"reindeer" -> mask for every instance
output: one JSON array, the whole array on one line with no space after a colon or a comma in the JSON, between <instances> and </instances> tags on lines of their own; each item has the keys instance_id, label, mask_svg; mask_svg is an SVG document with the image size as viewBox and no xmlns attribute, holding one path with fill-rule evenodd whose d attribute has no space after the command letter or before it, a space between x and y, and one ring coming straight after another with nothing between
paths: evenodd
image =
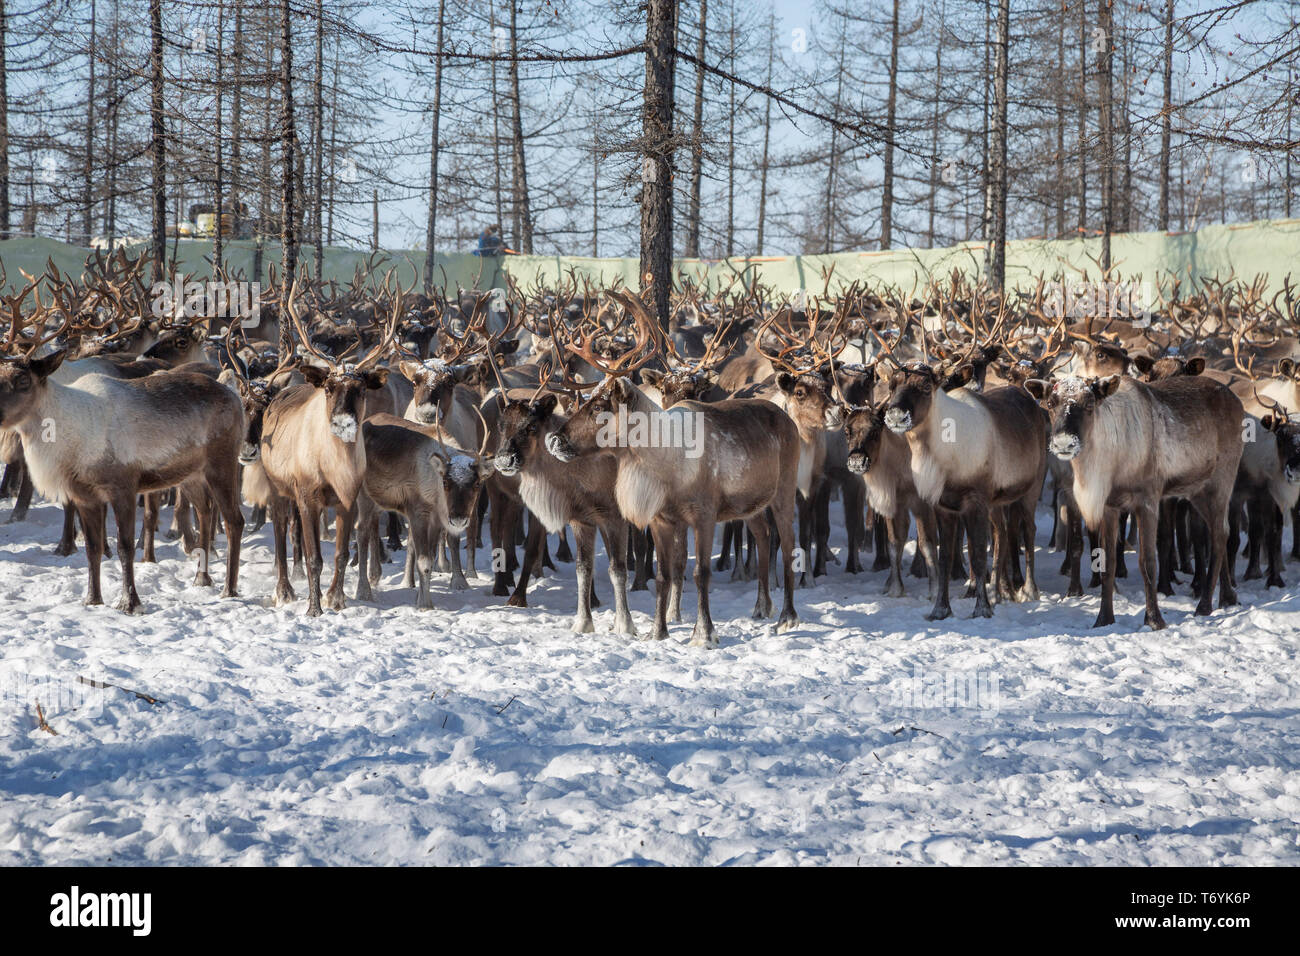
<instances>
[{"instance_id":1,"label":"reindeer","mask_svg":"<svg viewBox=\"0 0 1300 956\"><path fill-rule=\"evenodd\" d=\"M369 560L378 539L378 508L402 514L410 524L406 579L418 575L416 609L431 609L429 583L434 552L445 531L459 536L468 526L475 511L482 483L492 472L492 462L485 454L488 437L486 433L477 454L468 454L462 449L439 440L428 429L408 420L383 413L369 418L362 425L367 460L358 518L358 600L373 600L371 588L378 583L378 562ZM453 587L467 589L456 548L454 552Z\"/></svg>"},{"instance_id":2,"label":"reindeer","mask_svg":"<svg viewBox=\"0 0 1300 956\"><path fill-rule=\"evenodd\" d=\"M68 386L53 379L67 352L61 349L47 356L11 355L0 365L0 427L13 429L21 436L24 455L35 488L48 498L76 507L86 537L89 572L87 605L103 604L100 580L107 508L111 505L116 520L124 591L116 608L130 614L143 608L134 583L135 521L136 495L177 486L200 500L215 499L226 526L228 545L227 570L223 597L236 597L240 546L244 520L238 504L236 455L243 426L242 408L235 395L205 376L174 372L128 381L87 374ZM206 559L214 532L209 510L201 510L199 542L203 557L194 583L211 586ZM11 325L9 347L19 323Z\"/></svg>"},{"instance_id":3,"label":"reindeer","mask_svg":"<svg viewBox=\"0 0 1300 956\"><path fill-rule=\"evenodd\" d=\"M499 413L499 444L494 461L497 471L508 478L518 476L520 499L550 533L560 531L566 524L573 529L577 550L577 612L572 626L575 634L595 631L591 613L595 534L600 530L609 560L609 574L615 601L615 633L636 637L637 633L631 618L627 596L628 523L620 511L616 496L618 465L612 456L594 456L580 465L564 464L545 449L553 434L567 425L567 419L556 411L557 395L541 393L540 387L529 399L510 398ZM525 588L532 561L527 556L521 571L520 589Z\"/></svg>"},{"instance_id":4,"label":"reindeer","mask_svg":"<svg viewBox=\"0 0 1300 956\"><path fill-rule=\"evenodd\" d=\"M759 561L759 594L753 616L763 618L772 612L768 586L768 527L765 512L770 507L780 536L786 600L776 628L783 633L798 624L793 602L793 522L800 442L797 426L777 406L763 400L730 400L713 404L685 402L665 412L659 409L630 381L629 374L655 357L659 330L640 299L615 291L613 296L634 319L638 332L634 349L610 365L592 352L589 332L565 347L592 365L604 367L608 377L590 389L590 396L546 441L547 450L562 462L571 462L580 456L612 455L619 464L614 493L621 513L635 526L650 525L659 557L653 639L666 639L670 581L677 578L678 540L688 526L694 529L696 546L695 576L699 608L691 642L695 646L717 646L707 596L715 522L743 517L756 538ZM654 447L629 426L631 412L643 423L657 415L668 416L685 434L688 416L702 442L695 455L684 440Z\"/></svg>"},{"instance_id":5,"label":"reindeer","mask_svg":"<svg viewBox=\"0 0 1300 956\"><path fill-rule=\"evenodd\" d=\"M1103 555L1114 554L1120 508L1136 514L1139 534L1139 564L1146 596L1145 623L1155 631L1166 626L1158 606L1156 573L1157 509L1163 497L1184 496L1209 528L1212 561L1203 581L1196 615L1210 615L1215 580L1220 579L1220 607L1238 603L1227 574L1225 554L1227 511L1242 449L1240 428L1244 411L1239 400L1225 387L1198 376L1179 376L1148 385L1115 374L1102 379L1070 377L1050 383L1037 378L1026 382L1026 388L1051 414L1051 451L1057 456L1070 461L1074 475L1073 494L1088 529L1101 532ZM1102 602L1094 627L1113 625L1114 561L1103 561Z\"/></svg>"},{"instance_id":6,"label":"reindeer","mask_svg":"<svg viewBox=\"0 0 1300 956\"><path fill-rule=\"evenodd\" d=\"M1046 430L1043 416L1022 390L1004 387L977 394L964 389L943 392L938 374L926 364L898 365L891 375L884 422L891 431L907 438L913 482L920 498L938 509L940 534L938 587L935 604L927 619L936 621L951 616L948 591L951 563L957 547L957 518L964 519L976 596L974 616L993 616L986 589L987 527L991 509L1014 509L1025 546L1025 583L1014 596L1016 600L1037 600L1038 593L1034 575L1034 511L1046 471ZM996 567L1001 570L1009 565L1010 535L1004 528L997 538Z\"/></svg>"},{"instance_id":7,"label":"reindeer","mask_svg":"<svg viewBox=\"0 0 1300 956\"><path fill-rule=\"evenodd\" d=\"M365 441L360 441L362 424L369 415L370 393L384 388L389 370L374 367L393 342L405 292L399 288L392 296L392 314L380 341L357 363L336 362L315 348L301 323L301 315L295 303L297 280L286 302L288 313L305 349L321 364L301 367L308 384L286 388L272 399L265 410L260 458L273 494L271 502L277 576L274 602L278 606L295 599L288 577L286 549L290 507L296 507L302 530L309 588L308 617L322 614L320 579L323 564L320 547L320 516L324 507L336 507L336 548L334 574L326 599L328 608L341 611L345 605L343 589L351 531L354 524L366 466Z\"/></svg>"},{"instance_id":8,"label":"reindeer","mask_svg":"<svg viewBox=\"0 0 1300 956\"><path fill-rule=\"evenodd\" d=\"M1244 445L1230 503L1227 553L1229 569L1232 573L1239 542L1240 516L1244 507L1248 522L1247 566L1243 581L1263 577L1260 567L1260 547L1266 548L1268 565L1266 587L1283 587L1281 545L1284 515L1292 511L1300 499L1300 424L1293 420L1279 403L1270 402L1271 411L1261 418L1248 414L1244 422Z\"/></svg>"}]
</instances>

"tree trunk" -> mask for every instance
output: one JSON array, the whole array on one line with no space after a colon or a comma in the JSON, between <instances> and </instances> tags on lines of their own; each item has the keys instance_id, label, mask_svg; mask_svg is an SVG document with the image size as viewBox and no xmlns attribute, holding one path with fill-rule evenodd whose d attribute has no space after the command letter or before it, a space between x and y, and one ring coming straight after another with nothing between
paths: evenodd
<instances>
[{"instance_id":1,"label":"tree trunk","mask_svg":"<svg viewBox=\"0 0 1300 956\"><path fill-rule=\"evenodd\" d=\"M1078 217L1077 225L1080 236L1086 236L1087 216L1087 49L1088 37L1086 7L1086 0L1080 0L1078 29L1079 35L1079 89L1077 119L1078 176L1079 190Z\"/></svg>"},{"instance_id":2,"label":"tree trunk","mask_svg":"<svg viewBox=\"0 0 1300 956\"><path fill-rule=\"evenodd\" d=\"M941 123L941 105L943 86L943 58L946 27L946 2L941 4L937 29L937 40L935 80L933 90L931 144L931 161L928 208L927 246L933 248L935 244L935 225L941 164L939 154L939 135Z\"/></svg>"},{"instance_id":3,"label":"tree trunk","mask_svg":"<svg viewBox=\"0 0 1300 956\"><path fill-rule=\"evenodd\" d=\"M756 250L756 255L763 255L765 232L765 223L767 196L767 186L769 167L769 156L771 121L771 97L766 97L763 128L764 128L762 154L760 169L760 180ZM771 89L774 55L774 44L769 42L766 80L765 85ZM774 12L769 18L769 35L775 36Z\"/></svg>"},{"instance_id":4,"label":"tree trunk","mask_svg":"<svg viewBox=\"0 0 1300 956\"><path fill-rule=\"evenodd\" d=\"M442 59L441 55L445 17L445 0L439 0L436 33L436 48L434 72L434 86L432 107L430 161L429 206L426 235L425 273L423 287L426 295L431 294L433 274L435 267L435 244L437 220L439 173L439 124L441 107Z\"/></svg>"},{"instance_id":5,"label":"tree trunk","mask_svg":"<svg viewBox=\"0 0 1300 956\"><path fill-rule=\"evenodd\" d=\"M643 293L650 285L652 310L664 331L668 328L670 295L673 283L672 270L673 209L672 204L674 95L676 0L646 0L647 16L645 75L642 116L643 153L640 236L640 282Z\"/></svg>"},{"instance_id":6,"label":"tree trunk","mask_svg":"<svg viewBox=\"0 0 1300 956\"><path fill-rule=\"evenodd\" d=\"M153 257L151 282L162 281L165 269L166 169L164 113L163 58L163 41L161 8L162 0L149 0L151 40L150 75L151 96L150 101L150 147L152 162L151 189L152 198L151 213L151 249Z\"/></svg>"},{"instance_id":7,"label":"tree trunk","mask_svg":"<svg viewBox=\"0 0 1300 956\"><path fill-rule=\"evenodd\" d=\"M512 120L514 205L519 226L517 237L520 247L519 251L528 255L533 254L533 230L529 200L525 149L522 125L522 110L517 38L517 12L519 0L510 0L510 47L511 57L509 75L513 113Z\"/></svg>"},{"instance_id":8,"label":"tree trunk","mask_svg":"<svg viewBox=\"0 0 1300 956\"><path fill-rule=\"evenodd\" d=\"M884 146L880 249L885 250L892 248L892 218L894 195L894 141L896 133L896 116L898 81L899 39L899 0L893 0L891 24L891 37L888 92L887 101L887 137Z\"/></svg>"},{"instance_id":9,"label":"tree trunk","mask_svg":"<svg viewBox=\"0 0 1300 956\"><path fill-rule=\"evenodd\" d=\"M1113 229L1114 205L1114 128L1112 90L1112 75L1113 27L1111 6L1112 0L1099 0L1099 28L1102 32L1103 47L1098 54L1098 65L1100 80L1100 117L1102 176L1102 234L1101 267L1104 274L1109 272L1111 264L1111 234Z\"/></svg>"},{"instance_id":10,"label":"tree trunk","mask_svg":"<svg viewBox=\"0 0 1300 956\"><path fill-rule=\"evenodd\" d=\"M1174 6L1174 0L1167 0L1166 7L1165 40L1163 55L1163 87L1161 129L1161 147L1159 169L1159 189L1158 226L1161 231L1168 231L1170 227L1170 172L1172 77Z\"/></svg>"},{"instance_id":11,"label":"tree trunk","mask_svg":"<svg viewBox=\"0 0 1300 956\"><path fill-rule=\"evenodd\" d=\"M1065 126L1066 122L1065 99L1065 81L1063 76L1057 76L1056 81L1056 180L1057 184L1055 237L1059 239L1064 237L1065 229L1066 203L1067 189L1065 175ZM1057 55L1057 63L1063 65L1065 61L1065 11L1061 10L1058 18Z\"/></svg>"},{"instance_id":12,"label":"tree trunk","mask_svg":"<svg viewBox=\"0 0 1300 956\"><path fill-rule=\"evenodd\" d=\"M322 229L323 195L323 119L324 17L323 0L316 0L315 64L312 125L313 129L312 176L312 227L314 243L314 274L318 280L322 277L323 259L323 233Z\"/></svg>"},{"instance_id":13,"label":"tree trunk","mask_svg":"<svg viewBox=\"0 0 1300 956\"><path fill-rule=\"evenodd\" d=\"M232 93L231 116L231 152L229 188L232 224L234 231L232 238L239 238L242 227L242 193L241 188L243 121L243 0L234 0L234 31L232 55L234 75L231 85Z\"/></svg>"},{"instance_id":14,"label":"tree trunk","mask_svg":"<svg viewBox=\"0 0 1300 956\"><path fill-rule=\"evenodd\" d=\"M214 100L215 112L215 128L212 136L214 160L214 179L213 202L214 211L213 254L212 266L214 277L218 276L224 260L223 239L223 195L224 191L223 118L224 41L225 11L224 0L219 0L217 12L217 47L216 51Z\"/></svg>"},{"instance_id":15,"label":"tree trunk","mask_svg":"<svg viewBox=\"0 0 1300 956\"><path fill-rule=\"evenodd\" d=\"M84 185L82 219L82 245L89 246L93 229L94 183L94 131L96 87L97 29L97 5L95 0L91 0L90 11L88 62L88 87L86 121L84 163Z\"/></svg>"},{"instance_id":16,"label":"tree trunk","mask_svg":"<svg viewBox=\"0 0 1300 956\"><path fill-rule=\"evenodd\" d=\"M10 183L8 101L7 81L8 73L6 52L8 19L6 0L0 0L0 240L10 239Z\"/></svg>"},{"instance_id":17,"label":"tree trunk","mask_svg":"<svg viewBox=\"0 0 1300 956\"><path fill-rule=\"evenodd\" d=\"M990 278L993 289L1002 290L1005 284L1005 248L1007 236L1006 210L1008 181L1007 157L1009 19L1009 0L999 0L997 17L994 84L994 115L992 129L991 155L992 165L990 172L993 219L992 250Z\"/></svg>"},{"instance_id":18,"label":"tree trunk","mask_svg":"<svg viewBox=\"0 0 1300 956\"><path fill-rule=\"evenodd\" d=\"M297 176L295 125L292 81L293 75L291 16L289 0L280 0L280 79L281 105L280 124L282 172L281 220L282 266L280 302L280 314L285 320L288 316L288 303L297 272L298 245L295 184ZM282 363L293 355L294 345L290 321L280 321L279 358Z\"/></svg>"},{"instance_id":19,"label":"tree trunk","mask_svg":"<svg viewBox=\"0 0 1300 956\"><path fill-rule=\"evenodd\" d=\"M696 57L693 128L693 143L691 163L690 196L687 217L687 233L684 255L689 258L696 258L700 256L699 245L701 221L701 209L703 117L705 74L703 66L706 56L707 0L700 0L699 24Z\"/></svg>"}]
</instances>

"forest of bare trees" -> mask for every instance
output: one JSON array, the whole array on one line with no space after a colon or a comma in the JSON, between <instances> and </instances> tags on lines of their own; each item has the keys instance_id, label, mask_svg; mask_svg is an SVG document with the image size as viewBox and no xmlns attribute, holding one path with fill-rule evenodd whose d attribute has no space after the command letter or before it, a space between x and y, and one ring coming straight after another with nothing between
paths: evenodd
<instances>
[{"instance_id":1,"label":"forest of bare trees","mask_svg":"<svg viewBox=\"0 0 1300 956\"><path fill-rule=\"evenodd\" d=\"M730 0L649 0L634 6L591 0L406 0L382 9L349 0L204 0L0 0L0 236L50 236L86 246L96 237L149 237L162 251L195 209L223 209L212 238L216 255L231 239L280 240L312 269L328 245L467 250L486 223L500 222L507 247L518 252L642 256L645 272L668 257L808 253L995 240L988 267L998 276L998 238L1098 235L1295 215L1298 3L1101 0L889 0L746 4Z\"/></svg>"}]
</instances>

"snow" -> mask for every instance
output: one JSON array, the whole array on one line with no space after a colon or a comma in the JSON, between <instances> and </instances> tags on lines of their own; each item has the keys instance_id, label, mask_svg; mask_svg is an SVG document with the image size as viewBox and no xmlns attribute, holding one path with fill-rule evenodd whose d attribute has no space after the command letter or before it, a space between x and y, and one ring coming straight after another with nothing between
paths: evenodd
<instances>
[{"instance_id":1,"label":"snow","mask_svg":"<svg viewBox=\"0 0 1300 956\"><path fill-rule=\"evenodd\" d=\"M693 581L686 575L685 620L663 644L613 636L611 588L599 558L597 634L571 634L573 565L530 590L528 609L506 608L483 571L470 592L450 592L445 575L435 578L434 611L416 612L397 563L387 565L377 601L307 620L299 601L274 610L269 524L246 541L237 601L191 585L197 563L160 538L160 564L135 566L146 613L130 618L108 607L83 608L84 556L54 557L61 512L43 503L23 523L0 526L0 864L815 863L1297 864L1300 740L1295 684L1300 606L1293 589L1265 592L1258 581L1241 584L1244 606L1194 620L1189 596L1162 600L1169 630L1144 631L1135 557L1116 597L1117 626L1091 631L1098 597L1063 599L1058 556L1039 548L1041 603L998 606L992 620L972 620L958 585L952 620L928 625L924 582L907 577L908 598L883 598L885 572L847 576L839 566L795 597L802 624L784 636L749 618L755 586L713 574L713 612L722 648L713 652L685 646L694 615ZM638 630L649 632L652 593L630 595ZM104 562L106 600L117 599L117 560ZM39 699L55 736L37 729L33 701ZM78 675L117 686L100 690L75 682ZM223 577L224 540L212 576ZM1051 522L1040 512L1040 545Z\"/></svg>"}]
</instances>

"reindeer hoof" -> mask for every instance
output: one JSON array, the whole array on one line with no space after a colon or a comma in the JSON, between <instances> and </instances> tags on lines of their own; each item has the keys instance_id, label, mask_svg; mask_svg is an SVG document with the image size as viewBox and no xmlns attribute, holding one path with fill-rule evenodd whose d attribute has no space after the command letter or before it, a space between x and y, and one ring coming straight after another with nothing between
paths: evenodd
<instances>
[{"instance_id":1,"label":"reindeer hoof","mask_svg":"<svg viewBox=\"0 0 1300 956\"><path fill-rule=\"evenodd\" d=\"M981 605L977 604L971 616L973 618L983 617L984 618L991 618L995 615L992 606L986 603Z\"/></svg>"},{"instance_id":2,"label":"reindeer hoof","mask_svg":"<svg viewBox=\"0 0 1300 956\"><path fill-rule=\"evenodd\" d=\"M528 607L527 603L526 594L520 593L516 593L511 595L507 602L507 606L514 607Z\"/></svg>"},{"instance_id":3,"label":"reindeer hoof","mask_svg":"<svg viewBox=\"0 0 1300 956\"><path fill-rule=\"evenodd\" d=\"M1166 629L1166 623L1163 618L1158 612L1154 613L1148 612L1144 618L1144 624L1154 631Z\"/></svg>"},{"instance_id":4,"label":"reindeer hoof","mask_svg":"<svg viewBox=\"0 0 1300 956\"><path fill-rule=\"evenodd\" d=\"M210 574L203 572L198 572L195 577L194 582L194 586L201 587L210 587L214 584Z\"/></svg>"},{"instance_id":5,"label":"reindeer hoof","mask_svg":"<svg viewBox=\"0 0 1300 956\"><path fill-rule=\"evenodd\" d=\"M1096 628L1114 625L1115 621L1113 613L1108 613L1100 612L1092 627Z\"/></svg>"},{"instance_id":6,"label":"reindeer hoof","mask_svg":"<svg viewBox=\"0 0 1300 956\"><path fill-rule=\"evenodd\" d=\"M364 584L359 582L355 592L354 600L360 602L373 602L374 598L372 589L368 582L363 578Z\"/></svg>"},{"instance_id":7,"label":"reindeer hoof","mask_svg":"<svg viewBox=\"0 0 1300 956\"><path fill-rule=\"evenodd\" d=\"M229 585L226 585L221 592L219 596L223 599L230 598L235 598L239 596L237 590Z\"/></svg>"},{"instance_id":8,"label":"reindeer hoof","mask_svg":"<svg viewBox=\"0 0 1300 956\"><path fill-rule=\"evenodd\" d=\"M461 576L453 576L453 577L450 583L451 588L456 591L462 591L469 590L470 586L462 574Z\"/></svg>"},{"instance_id":9,"label":"reindeer hoof","mask_svg":"<svg viewBox=\"0 0 1300 956\"><path fill-rule=\"evenodd\" d=\"M1036 602L1040 600L1040 594L1036 586L1031 586L1026 584L1017 591L1014 599L1018 602Z\"/></svg>"},{"instance_id":10,"label":"reindeer hoof","mask_svg":"<svg viewBox=\"0 0 1300 956\"><path fill-rule=\"evenodd\" d=\"M792 611L784 611L776 624L776 630L778 634L784 633L798 626L799 620L796 613Z\"/></svg>"},{"instance_id":11,"label":"reindeer hoof","mask_svg":"<svg viewBox=\"0 0 1300 956\"><path fill-rule=\"evenodd\" d=\"M346 608L346 601L344 595L340 592L336 593L332 592L327 592L325 602L325 606L332 611L340 611Z\"/></svg>"},{"instance_id":12,"label":"reindeer hoof","mask_svg":"<svg viewBox=\"0 0 1300 956\"><path fill-rule=\"evenodd\" d=\"M715 648L719 646L715 638L711 635L703 637L693 637L688 646L709 649Z\"/></svg>"},{"instance_id":13,"label":"reindeer hoof","mask_svg":"<svg viewBox=\"0 0 1300 956\"><path fill-rule=\"evenodd\" d=\"M900 598L905 597L905 589L901 582L890 582L884 593L887 597L894 598Z\"/></svg>"},{"instance_id":14,"label":"reindeer hoof","mask_svg":"<svg viewBox=\"0 0 1300 956\"><path fill-rule=\"evenodd\" d=\"M632 638L636 638L639 636L634 624L630 619L618 621L616 624L615 631L616 634L626 636Z\"/></svg>"},{"instance_id":15,"label":"reindeer hoof","mask_svg":"<svg viewBox=\"0 0 1300 956\"><path fill-rule=\"evenodd\" d=\"M751 617L755 620L762 620L771 616L773 609L770 599L765 601L761 599L756 603Z\"/></svg>"},{"instance_id":16,"label":"reindeer hoof","mask_svg":"<svg viewBox=\"0 0 1300 956\"><path fill-rule=\"evenodd\" d=\"M76 550L75 544L67 544L61 543L56 546L53 553L57 556L64 557L72 555Z\"/></svg>"},{"instance_id":17,"label":"reindeer hoof","mask_svg":"<svg viewBox=\"0 0 1300 956\"><path fill-rule=\"evenodd\" d=\"M929 621L937 621L946 619L952 616L951 606L946 606L933 608L932 611L925 615L925 619Z\"/></svg>"},{"instance_id":18,"label":"reindeer hoof","mask_svg":"<svg viewBox=\"0 0 1300 956\"><path fill-rule=\"evenodd\" d=\"M1271 588L1275 587L1282 588L1286 587L1283 579L1280 575L1274 574L1269 576L1266 584L1266 588Z\"/></svg>"},{"instance_id":19,"label":"reindeer hoof","mask_svg":"<svg viewBox=\"0 0 1300 956\"><path fill-rule=\"evenodd\" d=\"M575 619L572 629L574 634L595 633L594 623L590 617L586 619Z\"/></svg>"},{"instance_id":20,"label":"reindeer hoof","mask_svg":"<svg viewBox=\"0 0 1300 956\"><path fill-rule=\"evenodd\" d=\"M134 614L143 611L143 606L140 600L136 594L132 592L121 597L115 606L117 610L127 614Z\"/></svg>"}]
</instances>

